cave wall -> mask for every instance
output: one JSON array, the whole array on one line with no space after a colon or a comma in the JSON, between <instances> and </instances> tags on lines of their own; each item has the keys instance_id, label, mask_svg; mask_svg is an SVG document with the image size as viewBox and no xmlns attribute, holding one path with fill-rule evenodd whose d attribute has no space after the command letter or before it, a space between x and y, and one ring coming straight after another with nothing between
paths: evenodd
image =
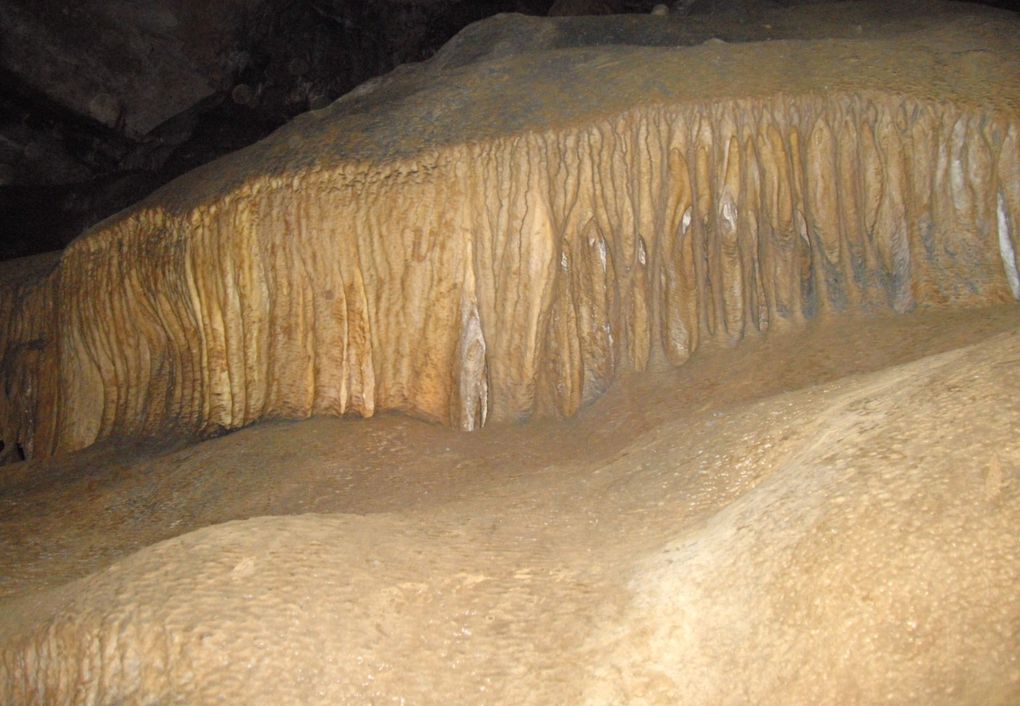
<instances>
[{"instance_id":1,"label":"cave wall","mask_svg":"<svg viewBox=\"0 0 1020 706\"><path fill-rule=\"evenodd\" d=\"M0 437L36 456L77 449L106 438L215 433L265 419L400 411L463 429L539 415L569 415L600 395L619 374L660 363L678 365L705 345L733 345L750 334L850 309L908 311L917 306L965 306L1007 301L1019 297L1020 152L1014 57L1006 53L959 89L924 81L930 62L963 55L956 69L973 71L972 55L950 42L937 57L904 48L897 63L861 70L821 43L772 46L773 54L711 42L691 50L603 49L589 53L536 53L532 60L545 71L514 85L536 103L530 107L490 80L494 64L482 62L445 76L432 96L414 76L393 90L391 113L362 110L373 89L294 123L257 147L199 170L74 242L49 274L28 276L2 299L5 398L0 409ZM675 76L697 55L709 72L639 101L650 77ZM455 92L483 115L492 110L488 100L507 100L503 125L479 122L469 109L444 111L443 91ZM829 90L778 90L798 85L789 70L811 55L816 67L801 83ZM569 100L553 87L581 76L599 87ZM749 62L762 68L767 81L733 69ZM926 47L947 37L941 29L914 41ZM489 83L464 94L476 71ZM422 105L438 106L414 124ZM840 60L818 62L822 50Z\"/></svg>"},{"instance_id":2,"label":"cave wall","mask_svg":"<svg viewBox=\"0 0 1020 706\"><path fill-rule=\"evenodd\" d=\"M168 423L205 434L268 418L399 410L462 428L538 414L571 414L603 392L621 371L643 370L654 358L679 365L706 340L728 344L773 325L852 308L909 310L919 304L962 305L1001 301L1020 296L1016 275L1020 202L1017 124L879 96L832 96L639 110L583 129L510 138L489 144L451 148L421 162L334 170L282 179L256 178L241 192L181 218L146 208L108 227L105 237L74 244L50 278L15 294L33 324L9 329L31 355L13 366L22 376L38 365L40 379L19 389L46 392L45 354L32 348L47 320L34 318L37 310L59 318L59 426L40 448L34 426L52 410L5 422L5 437L23 438L27 449L79 449L111 434L134 436L156 433Z\"/></svg>"}]
</instances>

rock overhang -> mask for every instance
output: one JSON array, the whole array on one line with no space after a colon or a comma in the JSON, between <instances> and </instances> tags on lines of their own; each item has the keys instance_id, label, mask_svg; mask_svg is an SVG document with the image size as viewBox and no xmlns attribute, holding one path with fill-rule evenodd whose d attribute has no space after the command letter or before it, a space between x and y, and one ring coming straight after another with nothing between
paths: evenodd
<instances>
[{"instance_id":1,"label":"rock overhang","mask_svg":"<svg viewBox=\"0 0 1020 706\"><path fill-rule=\"evenodd\" d=\"M790 12L757 23L758 40L732 43L691 31L680 47L661 18L585 18L550 21L505 16L468 29L432 62L396 72L283 127L264 141L186 175L71 243L58 270L36 285L43 304L10 340L51 341L50 349L34 352L9 399L5 435L41 452L85 446L109 435L157 434L173 425L189 433L241 426L265 417L398 409L463 428L538 413L570 414L604 390L619 370L641 369L656 357L680 364L704 339L734 342L754 330L851 306L962 305L1014 295L1018 209L1017 100L1020 84L1019 22L1004 13L976 13L948 3L926 18L901 10L883 23L869 19L864 4L851 3L844 22L828 21L832 36L789 23ZM512 37L545 21L556 30L528 35L529 50L506 57L479 47L501 23ZM600 28L621 26L612 43L594 45ZM651 47L616 43L644 31Z\"/></svg>"}]
</instances>

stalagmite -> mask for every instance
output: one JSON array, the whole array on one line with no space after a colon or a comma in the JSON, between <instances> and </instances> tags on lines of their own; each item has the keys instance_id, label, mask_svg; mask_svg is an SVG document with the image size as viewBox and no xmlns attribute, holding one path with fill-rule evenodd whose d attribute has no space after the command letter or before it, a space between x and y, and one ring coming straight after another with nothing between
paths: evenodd
<instances>
[{"instance_id":1,"label":"stalagmite","mask_svg":"<svg viewBox=\"0 0 1020 706\"><path fill-rule=\"evenodd\" d=\"M926 19L896 20L873 38L815 37L732 43L713 40L686 47L626 46L541 50L458 63L447 54L296 120L260 144L194 171L78 238L53 266L22 271L9 265L0 292L0 439L34 457L82 448L104 438L213 433L267 419L399 411L463 429L536 415L570 415L602 393L621 372L642 370L658 360L679 365L709 341L730 345L758 332L844 310L968 305L1020 298L1020 44L1020 23L1003 13L978 16L948 5Z\"/></svg>"}]
</instances>

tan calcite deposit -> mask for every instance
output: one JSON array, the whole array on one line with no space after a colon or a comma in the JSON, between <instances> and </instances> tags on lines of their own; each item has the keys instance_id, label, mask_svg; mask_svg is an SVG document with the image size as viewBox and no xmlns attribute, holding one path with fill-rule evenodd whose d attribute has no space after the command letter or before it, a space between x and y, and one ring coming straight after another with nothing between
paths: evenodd
<instances>
[{"instance_id":1,"label":"tan calcite deposit","mask_svg":"<svg viewBox=\"0 0 1020 706\"><path fill-rule=\"evenodd\" d=\"M187 175L79 238L63 253L58 268L1 293L4 397L0 406L0 438L35 455L78 449L108 437L208 434L265 419L401 411L462 429L537 415L570 415L603 392L619 374L659 362L681 364L706 340L732 343L782 322L798 323L830 310L963 306L1020 297L1017 260L1020 202L1020 25L1013 16L939 5L890 10L853 2L851 9L798 9L741 30L758 40L726 43L708 28L682 39L695 46L572 46L551 36L549 27L656 37L669 18L534 20L494 19L513 32L484 50L463 37L426 66L407 69L288 125L263 142Z\"/></svg>"},{"instance_id":2,"label":"tan calcite deposit","mask_svg":"<svg viewBox=\"0 0 1020 706\"><path fill-rule=\"evenodd\" d=\"M427 64L403 69L287 126L260 144L193 172L85 234L59 256L0 264L0 436L8 462L0 476L0 704L759 704L1020 704L1020 296L1020 19L954 4L855 3L744 15L736 25L667 17L539 19L505 16L469 28ZM168 439L260 424L188 447ZM540 415L535 425L492 423Z\"/></svg>"},{"instance_id":3,"label":"tan calcite deposit","mask_svg":"<svg viewBox=\"0 0 1020 706\"><path fill-rule=\"evenodd\" d=\"M0 499L27 527L0 532L0 656L0 703L9 704L602 704L1016 704L1020 698L1020 313L1013 311L981 334L961 316L947 333L913 324L882 331L859 319L855 333L826 333L828 345L923 352L927 336L949 346L963 330L982 342L903 365L751 401L738 380L725 380L688 395L676 374L648 373L670 392L648 392L628 404L617 389L577 420L463 435L393 417L359 423L318 420L253 428L151 461L108 461L78 474L61 496L27 475ZM817 374L783 370L820 366L825 348L804 355L794 342L744 361L738 350L724 369L752 369L797 384ZM31 564L79 579L63 584L31 572ZM832 372L849 369L854 358L836 351ZM689 365L702 375L714 369L698 360ZM130 545L171 537L133 553ZM730 403L706 403L705 389Z\"/></svg>"},{"instance_id":4,"label":"tan calcite deposit","mask_svg":"<svg viewBox=\"0 0 1020 706\"><path fill-rule=\"evenodd\" d=\"M0 464L21 460L21 456L33 457L35 438L52 439L55 431L53 412L58 385L50 384L38 389L45 379L55 382L59 379L53 336L57 323L57 311L53 297L55 293L53 285L58 259L56 252L35 257L0 263L0 384L0 459Z\"/></svg>"}]
</instances>

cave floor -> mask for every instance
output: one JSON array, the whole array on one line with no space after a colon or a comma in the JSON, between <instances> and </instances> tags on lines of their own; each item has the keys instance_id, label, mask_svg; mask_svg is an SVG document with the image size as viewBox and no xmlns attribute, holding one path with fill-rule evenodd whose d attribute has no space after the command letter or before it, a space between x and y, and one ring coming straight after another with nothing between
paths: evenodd
<instances>
[{"instance_id":1,"label":"cave floor","mask_svg":"<svg viewBox=\"0 0 1020 706\"><path fill-rule=\"evenodd\" d=\"M859 375L962 347L1020 328L1020 307L1007 305L974 310L917 312L907 315L861 315L753 338L733 349L703 350L679 369L648 371L619 380L606 395L575 418L490 426L476 433L457 432L397 415L381 415L369 420L324 418L268 422L196 444L165 448L109 444L62 458L26 462L0 469L0 603L88 575L148 545L218 523L267 515L411 513L425 515L445 507L477 518L491 516L495 524L520 519L522 536L556 516L562 507L583 508L594 524L646 505L664 488L652 458L641 452L668 435L680 435L670 446L689 456L680 465L688 476L683 484L670 483L670 493L685 496L690 523L760 481L751 449L742 444L748 406L769 397L781 414L784 395L807 388L807 396L830 394Z\"/></svg>"},{"instance_id":2,"label":"cave floor","mask_svg":"<svg viewBox=\"0 0 1020 706\"><path fill-rule=\"evenodd\" d=\"M474 434L452 431L401 416L268 422L198 444L156 447L109 444L64 458L15 464L0 471L0 666L17 675L8 697L22 703L37 683L66 685L84 703L261 703L446 703L471 701L505 703L675 703L681 691L689 703L1013 703L1020 692L1019 565L1020 542L1020 393L1020 306L848 317L750 339L733 349L701 350L686 366L628 376L575 418L488 427Z\"/></svg>"}]
</instances>

